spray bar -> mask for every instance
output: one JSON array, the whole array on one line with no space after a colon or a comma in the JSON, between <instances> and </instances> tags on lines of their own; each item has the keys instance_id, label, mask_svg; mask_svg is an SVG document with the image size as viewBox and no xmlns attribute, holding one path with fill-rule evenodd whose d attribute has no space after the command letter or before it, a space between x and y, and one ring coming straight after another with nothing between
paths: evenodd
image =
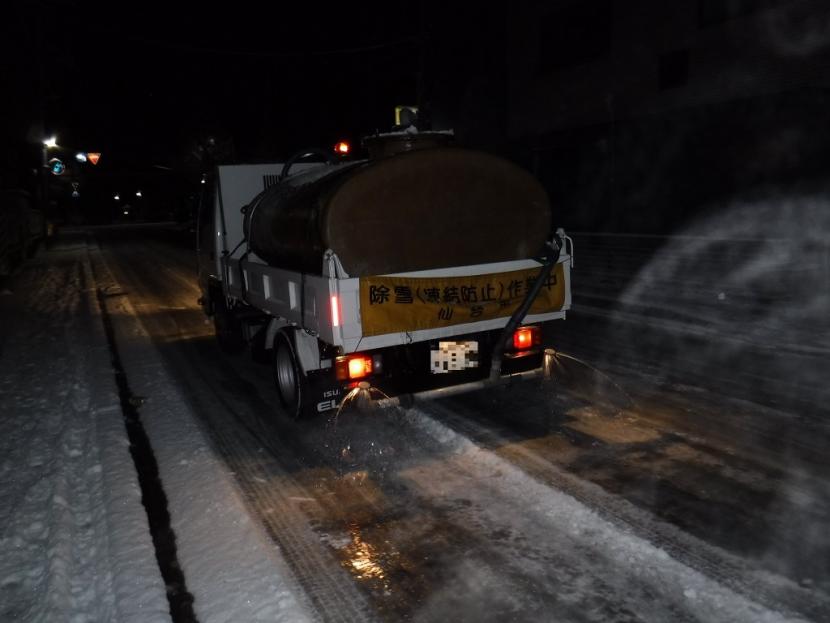
<instances>
[{"instance_id":1,"label":"spray bar","mask_svg":"<svg viewBox=\"0 0 830 623\"><path fill-rule=\"evenodd\" d=\"M524 372L501 376L494 380L487 379L446 387L429 390L393 397L384 398L373 401L372 405L378 407L402 407L406 408L417 402L421 402L444 398L493 387L509 384L515 381L531 380L541 378L547 379L551 378L551 371L554 354L553 349L545 349L543 367Z\"/></svg>"}]
</instances>

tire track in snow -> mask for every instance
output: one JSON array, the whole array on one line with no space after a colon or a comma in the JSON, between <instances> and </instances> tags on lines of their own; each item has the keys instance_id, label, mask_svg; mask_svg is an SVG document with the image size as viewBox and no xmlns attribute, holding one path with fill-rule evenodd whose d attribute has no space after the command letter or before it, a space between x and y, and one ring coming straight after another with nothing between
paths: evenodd
<instances>
[{"instance_id":1,"label":"tire track in snow","mask_svg":"<svg viewBox=\"0 0 830 623\"><path fill-rule=\"evenodd\" d=\"M471 453L482 468L502 470L509 474L512 485L532 497L573 507L581 506L590 511L589 522L603 521L601 529L613 537L615 532L626 547L639 547L633 540L641 540L644 547L639 548L659 564L668 566L667 556L680 565L717 585L708 587L708 592L729 594L736 606L736 613L752 613L754 602L767 611L751 615L768 617L772 620L786 620L792 617L806 616L813 620L824 620L830 611L830 600L781 577L749 568L740 560L668 524L661 522L623 499L607 493L598 486L567 473L537 454L520 447L511 447L512 451L522 457L521 467L477 445L471 439L491 439L498 445L509 443L504 440L496 441L492 433L471 420L463 418L438 403L432 403L426 410L413 410L413 422L441 442L454 448L456 452ZM701 581L677 567L674 571L678 577L688 577L694 583Z\"/></svg>"}]
</instances>

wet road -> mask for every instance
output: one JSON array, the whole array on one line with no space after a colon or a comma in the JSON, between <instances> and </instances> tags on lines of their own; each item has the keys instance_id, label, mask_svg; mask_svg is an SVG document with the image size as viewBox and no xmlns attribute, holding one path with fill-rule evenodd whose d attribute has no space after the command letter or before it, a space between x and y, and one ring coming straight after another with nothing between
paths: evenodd
<instances>
[{"instance_id":1,"label":"wet road","mask_svg":"<svg viewBox=\"0 0 830 623\"><path fill-rule=\"evenodd\" d=\"M730 349L719 363L698 324L687 322L670 306L682 298L654 279L631 296L631 281L660 251L661 243L577 236L575 306L570 318L554 328L556 343L562 350L556 384L529 384L460 397L409 412L343 413L340 418L293 422L279 412L268 365L222 354L214 344L212 328L197 305L194 260L185 236L160 228L96 230L105 259L238 483L250 509L280 547L322 620L496 620L761 620L766 608L818 621L830 618L829 470L823 452L830 434L823 418L826 388L818 381L826 356L797 349L798 336L791 336L783 362L743 366ZM656 303L655 289L668 301L661 317L641 313L649 322L636 321L637 295ZM811 372L782 378L780 371L794 365ZM747 358L767 346L744 341ZM713 285L704 279L693 296Z\"/></svg>"}]
</instances>

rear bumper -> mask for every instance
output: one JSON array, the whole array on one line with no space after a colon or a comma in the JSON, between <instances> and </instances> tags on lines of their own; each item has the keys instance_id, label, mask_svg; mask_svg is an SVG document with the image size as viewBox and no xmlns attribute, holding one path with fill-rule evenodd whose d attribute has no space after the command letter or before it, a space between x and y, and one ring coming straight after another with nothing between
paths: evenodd
<instances>
[{"instance_id":1,"label":"rear bumper","mask_svg":"<svg viewBox=\"0 0 830 623\"><path fill-rule=\"evenodd\" d=\"M353 397L361 382L368 384L371 403L380 406L402 406L480 390L488 387L541 377L545 368L545 351L542 345L524 352L507 352L502 362L502 375L494 380L490 379L491 354L495 342L501 335L500 331L455 336L460 340L476 340L479 346L478 367L446 373L435 374L430 372L430 361L431 343L424 342L363 352L367 355L378 354L382 356L382 372L348 382L336 380L332 367L309 374L310 394L319 413L338 408L347 396Z\"/></svg>"},{"instance_id":2,"label":"rear bumper","mask_svg":"<svg viewBox=\"0 0 830 623\"><path fill-rule=\"evenodd\" d=\"M371 405L384 408L391 407L401 407L408 408L416 404L467 393L493 387L507 385L517 382L546 378L550 376L545 373L546 368L543 364L543 367L513 374L504 375L494 381L487 379L454 385L391 397L373 400Z\"/></svg>"}]
</instances>

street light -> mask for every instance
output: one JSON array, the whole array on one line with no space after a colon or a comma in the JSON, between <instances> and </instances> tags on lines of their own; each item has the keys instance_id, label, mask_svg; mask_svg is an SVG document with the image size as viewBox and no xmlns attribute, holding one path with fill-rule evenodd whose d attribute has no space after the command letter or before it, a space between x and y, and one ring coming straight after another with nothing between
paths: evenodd
<instances>
[{"instance_id":1,"label":"street light","mask_svg":"<svg viewBox=\"0 0 830 623\"><path fill-rule=\"evenodd\" d=\"M136 197L140 198L142 197L142 193L139 189L135 194Z\"/></svg>"},{"instance_id":2,"label":"street light","mask_svg":"<svg viewBox=\"0 0 830 623\"><path fill-rule=\"evenodd\" d=\"M86 153L82 152L78 152L75 156L75 158L78 162L82 163L86 163L88 159Z\"/></svg>"},{"instance_id":3,"label":"street light","mask_svg":"<svg viewBox=\"0 0 830 623\"><path fill-rule=\"evenodd\" d=\"M41 160L41 166L39 174L39 198L40 208L45 215L49 207L49 161L48 150L57 148L57 137L53 135L42 140Z\"/></svg>"},{"instance_id":4,"label":"street light","mask_svg":"<svg viewBox=\"0 0 830 623\"><path fill-rule=\"evenodd\" d=\"M114 196L114 200L116 201L120 201L120 196L119 194L115 194Z\"/></svg>"}]
</instances>

